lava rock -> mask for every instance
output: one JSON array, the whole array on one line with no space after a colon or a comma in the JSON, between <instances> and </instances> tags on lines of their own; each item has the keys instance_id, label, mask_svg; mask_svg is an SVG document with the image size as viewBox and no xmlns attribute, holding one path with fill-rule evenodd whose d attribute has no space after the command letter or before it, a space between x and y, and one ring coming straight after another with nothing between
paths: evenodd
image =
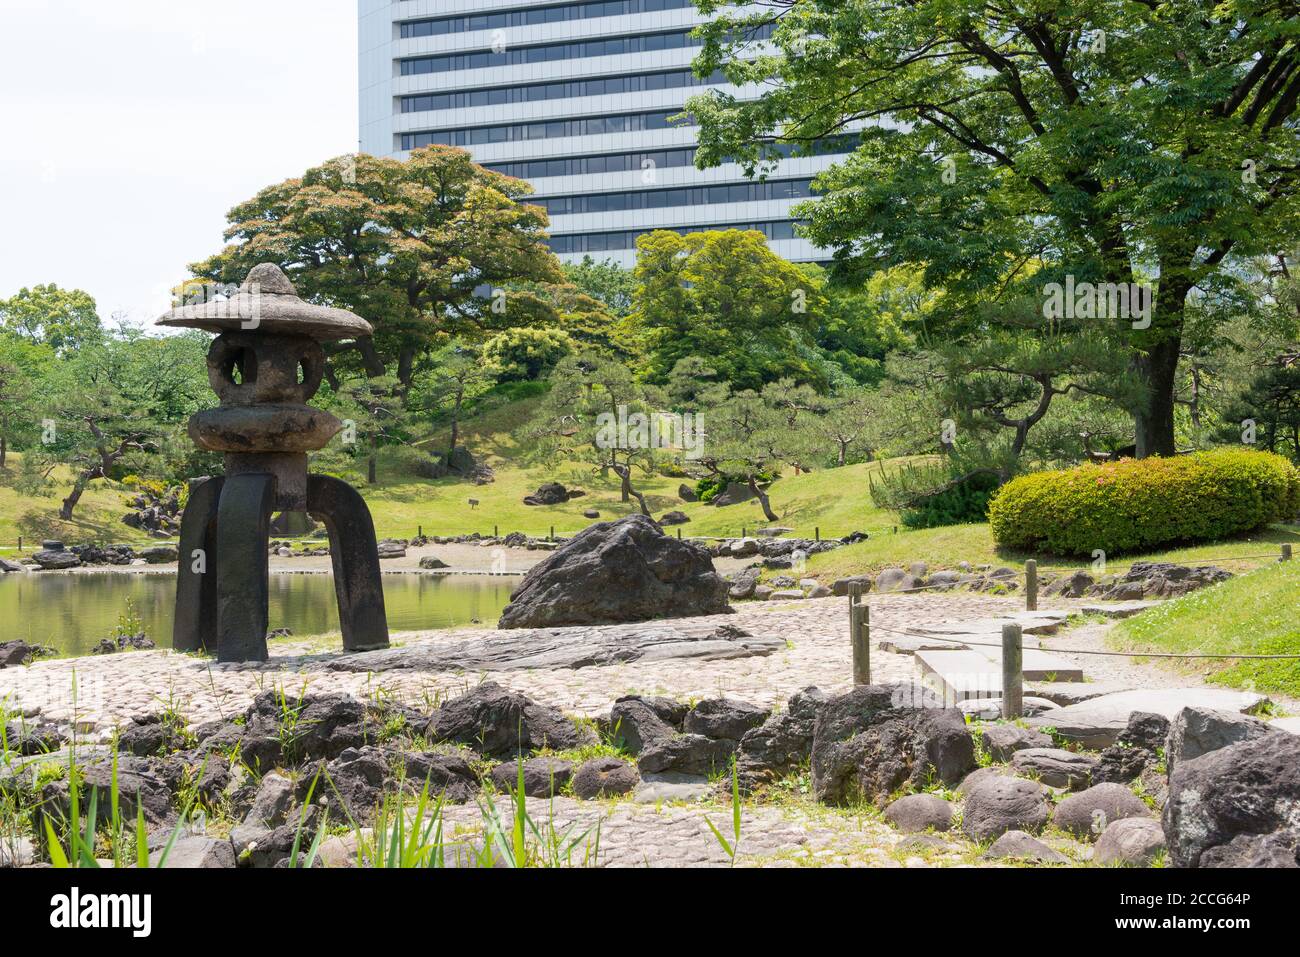
<instances>
[{"instance_id":1,"label":"lava rock","mask_svg":"<svg viewBox=\"0 0 1300 957\"><path fill-rule=\"evenodd\" d=\"M166 720L161 714L132 717L131 723L121 730L117 743L118 749L141 757L159 754L184 747L186 742L183 733L174 722Z\"/></svg>"},{"instance_id":2,"label":"lava rock","mask_svg":"<svg viewBox=\"0 0 1300 957\"><path fill-rule=\"evenodd\" d=\"M960 710L946 706L932 691L910 684L862 685L825 702L816 723L811 759L813 792L818 801L831 804L846 803L858 795L880 802L904 786L919 787L928 785L932 777L945 784L955 784L976 765L973 743Z\"/></svg>"},{"instance_id":3,"label":"lava rock","mask_svg":"<svg viewBox=\"0 0 1300 957\"><path fill-rule=\"evenodd\" d=\"M63 570L77 567L81 565L81 560L74 552L64 550L43 549L32 554L32 559L42 570Z\"/></svg>"},{"instance_id":4,"label":"lava rock","mask_svg":"<svg viewBox=\"0 0 1300 957\"><path fill-rule=\"evenodd\" d=\"M419 568L426 570L434 570L448 568L448 564L435 556L425 556L420 558L419 563Z\"/></svg>"},{"instance_id":5,"label":"lava rock","mask_svg":"<svg viewBox=\"0 0 1300 957\"><path fill-rule=\"evenodd\" d=\"M194 836L179 838L169 849L160 849L150 854L150 867L166 869L232 869L236 867L236 857L231 840Z\"/></svg>"},{"instance_id":6,"label":"lava rock","mask_svg":"<svg viewBox=\"0 0 1300 957\"><path fill-rule=\"evenodd\" d=\"M11 667L29 664L40 657L49 657L57 654L52 649L42 646L30 644L22 640L11 640L0 644L0 668Z\"/></svg>"},{"instance_id":7,"label":"lava rock","mask_svg":"<svg viewBox=\"0 0 1300 957\"><path fill-rule=\"evenodd\" d=\"M670 526L686 524L691 521L690 517L683 512L679 511L670 511L660 517L659 522L660 526Z\"/></svg>"},{"instance_id":8,"label":"lava rock","mask_svg":"<svg viewBox=\"0 0 1300 957\"><path fill-rule=\"evenodd\" d=\"M970 787L964 798L962 831L973 840L982 841L1001 836L1009 831L1022 831L1037 832L1046 825L1049 815L1046 788L1039 783L1017 778L996 775L983 778Z\"/></svg>"},{"instance_id":9,"label":"lava rock","mask_svg":"<svg viewBox=\"0 0 1300 957\"><path fill-rule=\"evenodd\" d=\"M429 752L412 752L402 755L408 791L422 792L427 785L429 795L435 798L439 797L450 803L463 803L471 799L479 789L479 782L468 759L464 755Z\"/></svg>"},{"instance_id":10,"label":"lava rock","mask_svg":"<svg viewBox=\"0 0 1300 957\"><path fill-rule=\"evenodd\" d=\"M1178 713L1170 727L1166 749L1166 764L1170 774L1181 763L1245 740L1251 740L1279 732L1262 721L1239 713L1204 708L1188 707Z\"/></svg>"},{"instance_id":11,"label":"lava rock","mask_svg":"<svg viewBox=\"0 0 1300 957\"><path fill-rule=\"evenodd\" d=\"M1160 823L1153 819L1142 817L1131 817L1118 820L1108 825L1097 841L1093 859L1098 864L1148 866L1166 848L1165 837Z\"/></svg>"},{"instance_id":12,"label":"lava rock","mask_svg":"<svg viewBox=\"0 0 1300 957\"><path fill-rule=\"evenodd\" d=\"M611 709L609 724L617 744L632 754L640 754L645 748L675 735L678 730L663 718L647 700L637 696L618 698Z\"/></svg>"},{"instance_id":13,"label":"lava rock","mask_svg":"<svg viewBox=\"0 0 1300 957\"><path fill-rule=\"evenodd\" d=\"M570 761L541 757L523 762L524 792L527 797L547 798L559 793L573 776L574 766ZM491 773L492 783L502 792L514 792L518 785L519 764L515 762L505 762L496 766Z\"/></svg>"},{"instance_id":14,"label":"lava rock","mask_svg":"<svg viewBox=\"0 0 1300 957\"><path fill-rule=\"evenodd\" d=\"M795 771L810 759L817 718L828 697L816 687L810 687L797 693L790 698L785 709L771 716L760 726L749 730L741 739L737 759L738 782L747 791Z\"/></svg>"},{"instance_id":15,"label":"lava rock","mask_svg":"<svg viewBox=\"0 0 1300 957\"><path fill-rule=\"evenodd\" d=\"M669 738L657 740L643 749L638 760L638 766L642 773L654 773L675 772L685 774L705 775L718 773L726 769L739 743L729 739L716 739L694 734L679 734Z\"/></svg>"},{"instance_id":16,"label":"lava rock","mask_svg":"<svg viewBox=\"0 0 1300 957\"><path fill-rule=\"evenodd\" d=\"M1035 777L1042 783L1051 787L1076 789L1088 786L1098 762L1097 757L1050 747L1025 749L1014 754L1011 761L1012 768L1018 773Z\"/></svg>"},{"instance_id":17,"label":"lava rock","mask_svg":"<svg viewBox=\"0 0 1300 957\"><path fill-rule=\"evenodd\" d=\"M1154 767L1159 763L1161 750L1165 748L1171 725L1170 721L1162 715L1143 712L1133 712L1125 729L1120 733L1116 744L1107 748L1101 753L1098 765L1091 778L1097 783L1128 783L1140 777L1147 768Z\"/></svg>"},{"instance_id":18,"label":"lava rock","mask_svg":"<svg viewBox=\"0 0 1300 957\"><path fill-rule=\"evenodd\" d=\"M696 616L729 613L726 582L715 571L707 548L665 535L658 525L643 515L590 525L529 571L501 615L499 628L517 628L633 622L668 617Z\"/></svg>"},{"instance_id":19,"label":"lava rock","mask_svg":"<svg viewBox=\"0 0 1300 957\"><path fill-rule=\"evenodd\" d=\"M931 829L938 831L947 831L952 825L953 809L951 804L935 795L926 793L907 795L886 806L883 814L886 820L900 830L906 833L922 832Z\"/></svg>"},{"instance_id":20,"label":"lava rock","mask_svg":"<svg viewBox=\"0 0 1300 957\"><path fill-rule=\"evenodd\" d=\"M581 799L589 800L599 797L611 797L631 793L640 779L636 769L620 759L608 757L590 759L582 765L573 776L572 787L574 794Z\"/></svg>"},{"instance_id":21,"label":"lava rock","mask_svg":"<svg viewBox=\"0 0 1300 957\"><path fill-rule=\"evenodd\" d=\"M1295 813L1300 804L1300 736L1279 732L1245 740L1178 763L1169 777L1169 794L1163 813L1163 826L1173 866L1198 867L1209 850L1220 848L1211 859L1216 862L1259 856L1261 860L1276 858L1276 848L1300 844L1300 817ZM1265 843L1257 839L1276 834L1277 840ZM1227 848L1240 836L1246 838L1231 849Z\"/></svg>"},{"instance_id":22,"label":"lava rock","mask_svg":"<svg viewBox=\"0 0 1300 957\"><path fill-rule=\"evenodd\" d=\"M1126 786L1114 783L1102 783L1070 796L1057 805L1053 819L1055 825L1081 839L1095 840L1113 823L1122 819L1140 817L1151 817L1151 809Z\"/></svg>"},{"instance_id":23,"label":"lava rock","mask_svg":"<svg viewBox=\"0 0 1300 957\"><path fill-rule=\"evenodd\" d=\"M434 740L455 742L477 749L490 756L504 756L546 747L558 750L580 747L594 742L594 734L580 731L573 722L556 709L540 704L521 694L510 692L493 682L485 682L465 695L447 702L434 716L429 725L429 733Z\"/></svg>"},{"instance_id":24,"label":"lava rock","mask_svg":"<svg viewBox=\"0 0 1300 957\"><path fill-rule=\"evenodd\" d=\"M1068 863L1069 859L1041 841L1022 830L1010 830L999 836L982 856L989 860L1020 860L1043 864L1054 864Z\"/></svg>"},{"instance_id":25,"label":"lava rock","mask_svg":"<svg viewBox=\"0 0 1300 957\"><path fill-rule=\"evenodd\" d=\"M544 506L560 504L568 501L570 494L564 485L557 482L549 482L540 486L536 492L523 498L523 503L532 506Z\"/></svg>"},{"instance_id":26,"label":"lava rock","mask_svg":"<svg viewBox=\"0 0 1300 957\"><path fill-rule=\"evenodd\" d=\"M1053 743L1052 738L1043 732L1008 724L986 725L980 732L982 748L993 760L1004 762L1010 760L1016 752L1028 749L1052 748Z\"/></svg>"},{"instance_id":27,"label":"lava rock","mask_svg":"<svg viewBox=\"0 0 1300 957\"><path fill-rule=\"evenodd\" d=\"M685 715L682 727L684 732L712 738L740 741L746 733L762 724L767 718L771 711L743 701L721 698L701 701Z\"/></svg>"}]
</instances>

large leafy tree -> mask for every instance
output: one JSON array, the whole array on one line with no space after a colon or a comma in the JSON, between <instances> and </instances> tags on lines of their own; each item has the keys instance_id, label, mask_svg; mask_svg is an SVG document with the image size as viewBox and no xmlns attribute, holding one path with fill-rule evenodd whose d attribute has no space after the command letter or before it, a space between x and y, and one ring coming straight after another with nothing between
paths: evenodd
<instances>
[{"instance_id":1,"label":"large leafy tree","mask_svg":"<svg viewBox=\"0 0 1300 957\"><path fill-rule=\"evenodd\" d=\"M55 284L39 284L29 288L25 287L9 298L0 300L0 330L33 343L46 345L63 355L101 340L104 333L98 314L95 299L80 289L62 289Z\"/></svg>"},{"instance_id":2,"label":"large leafy tree","mask_svg":"<svg viewBox=\"0 0 1300 957\"><path fill-rule=\"evenodd\" d=\"M761 232L728 230L683 234L660 230L639 238L635 295L629 322L632 338L646 356L647 374L652 381L664 382L678 361L689 356L705 357L723 380L740 388L755 388L784 376L801 381L820 380L820 375L806 355L816 317L826 307L820 281L772 252Z\"/></svg>"},{"instance_id":3,"label":"large leafy tree","mask_svg":"<svg viewBox=\"0 0 1300 957\"><path fill-rule=\"evenodd\" d=\"M993 5L980 0L771 0L758 9L729 0L700 0L703 13L738 6L702 28L707 42L695 65L702 74L721 68L732 82L765 87L759 98L745 102L717 92L693 98L688 106L701 122L700 163L712 165L737 156L752 170L772 157L771 136L806 144L855 124L867 125L857 152L819 179L820 201L806 205L811 239L834 250L840 273L852 276L899 264L922 265L927 287L946 290L955 322L962 322L962 303L1034 294L1070 273L1078 282L1157 283L1151 324L1113 317L1096 322L1124 353L1138 393L1131 407L1138 455L1175 452L1175 387L1189 302L1232 286L1249 257L1288 248L1297 231L1297 184L1300 172L1295 112L1300 96L1300 10L1288 3L1196 0L1011 0ZM747 32L773 23L770 53L738 56Z\"/></svg>"},{"instance_id":4,"label":"large leafy tree","mask_svg":"<svg viewBox=\"0 0 1300 957\"><path fill-rule=\"evenodd\" d=\"M546 243L547 217L542 209L525 203L531 188L525 182L488 171L474 164L466 151L433 145L416 151L406 161L363 155L341 157L263 190L228 213L227 245L220 253L191 267L197 277L224 283L238 282L257 262L274 261L286 271L303 297L353 310L375 325L375 337L327 348L332 365L348 359L371 377L394 376L403 390L409 389L418 364L452 334L476 334L513 325L510 283L560 281L560 266ZM533 317L539 305L532 294L519 317Z\"/></svg>"},{"instance_id":5,"label":"large leafy tree","mask_svg":"<svg viewBox=\"0 0 1300 957\"><path fill-rule=\"evenodd\" d=\"M35 408L43 377L54 359L49 348L0 332L0 470L7 468L7 454L11 446L28 441L37 430Z\"/></svg>"}]
</instances>

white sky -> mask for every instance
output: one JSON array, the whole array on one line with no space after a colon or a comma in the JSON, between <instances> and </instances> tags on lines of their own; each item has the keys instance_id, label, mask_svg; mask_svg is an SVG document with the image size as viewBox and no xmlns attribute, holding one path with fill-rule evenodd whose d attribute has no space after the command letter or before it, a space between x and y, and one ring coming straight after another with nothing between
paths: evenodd
<instances>
[{"instance_id":1,"label":"white sky","mask_svg":"<svg viewBox=\"0 0 1300 957\"><path fill-rule=\"evenodd\" d=\"M84 289L96 299L103 322L120 310L138 322L151 323L168 305L167 290L187 276L186 264L220 250L226 210L262 188L357 147L357 0L0 0L0 299L37 282Z\"/></svg>"}]
</instances>

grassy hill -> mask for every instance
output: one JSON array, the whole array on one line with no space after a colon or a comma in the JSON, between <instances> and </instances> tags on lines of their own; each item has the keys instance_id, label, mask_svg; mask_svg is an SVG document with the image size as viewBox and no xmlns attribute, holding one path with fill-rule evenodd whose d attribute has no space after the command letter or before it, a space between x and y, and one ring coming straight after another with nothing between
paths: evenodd
<instances>
[{"instance_id":1,"label":"grassy hill","mask_svg":"<svg viewBox=\"0 0 1300 957\"><path fill-rule=\"evenodd\" d=\"M536 400L524 400L474 416L461 430L464 444L496 470L496 481L480 487L461 479L423 480L404 469L381 463L378 485L362 487L381 535L410 537L421 525L426 534L455 534L475 531L490 532L495 524L502 533L518 530L532 535L573 533L592 523L581 513L595 507L604 520L638 512L636 501L621 502L618 479L575 463L553 468L523 464L524 454L514 436L533 409ZM819 526L824 537L839 537L855 530L876 531L890 528L898 518L873 506L867 491L867 473L880 467L875 463L797 475L788 474L771 485L770 497L781 524L811 538ZM729 536L769 525L755 501L722 508L680 500L678 486L694 481L678 476L637 477L635 481L655 516L677 509L691 517L682 534L702 536ZM585 490L587 495L556 506L526 506L521 500L543 483L552 480ZM438 433L419 445L432 451L445 448L446 434Z\"/></svg>"},{"instance_id":2,"label":"grassy hill","mask_svg":"<svg viewBox=\"0 0 1300 957\"><path fill-rule=\"evenodd\" d=\"M1118 649L1184 653L1300 654L1300 561L1270 565L1167 603L1121 623L1111 634L1111 641ZM1210 671L1208 680L1217 684L1300 697L1300 660L1215 660L1194 659L1184 667L1203 673Z\"/></svg>"},{"instance_id":3,"label":"grassy hill","mask_svg":"<svg viewBox=\"0 0 1300 957\"><path fill-rule=\"evenodd\" d=\"M71 487L72 476L68 469L57 469L53 476L55 483L48 494L36 496L20 494L13 486L20 456L10 453L8 470L0 472L0 554L8 555L15 551L18 537L22 536L26 545L39 546L39 539L56 538L71 544L91 541L110 542L142 542L150 540L148 536L123 524L120 517L125 513L128 490L118 483L96 482L84 493L71 521L63 521L57 516L62 500Z\"/></svg>"}]
</instances>

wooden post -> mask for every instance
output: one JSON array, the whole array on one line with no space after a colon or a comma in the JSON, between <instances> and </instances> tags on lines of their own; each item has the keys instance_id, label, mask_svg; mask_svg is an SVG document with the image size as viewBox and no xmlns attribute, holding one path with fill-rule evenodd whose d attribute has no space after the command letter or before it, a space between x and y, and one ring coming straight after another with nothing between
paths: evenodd
<instances>
[{"instance_id":1,"label":"wooden post","mask_svg":"<svg viewBox=\"0 0 1300 957\"><path fill-rule=\"evenodd\" d=\"M1038 608L1038 585L1037 562L1033 559L1028 559L1025 564L1026 584L1026 610L1035 612Z\"/></svg>"},{"instance_id":2,"label":"wooden post","mask_svg":"<svg viewBox=\"0 0 1300 957\"><path fill-rule=\"evenodd\" d=\"M870 639L869 606L861 602L861 584L856 582L849 585L849 619L853 669L853 682L855 686L870 684Z\"/></svg>"},{"instance_id":3,"label":"wooden post","mask_svg":"<svg viewBox=\"0 0 1300 957\"><path fill-rule=\"evenodd\" d=\"M495 538L499 537L499 526L494 524L493 537Z\"/></svg>"},{"instance_id":4,"label":"wooden post","mask_svg":"<svg viewBox=\"0 0 1300 957\"><path fill-rule=\"evenodd\" d=\"M1022 633L1021 625L1009 622L1002 627L1002 710L1004 719L1011 720L1021 717L1023 713Z\"/></svg>"},{"instance_id":5,"label":"wooden post","mask_svg":"<svg viewBox=\"0 0 1300 957\"><path fill-rule=\"evenodd\" d=\"M422 525L417 525L418 533L417 538L423 538L423 530Z\"/></svg>"},{"instance_id":6,"label":"wooden post","mask_svg":"<svg viewBox=\"0 0 1300 957\"><path fill-rule=\"evenodd\" d=\"M747 537L747 527L742 526L741 535L742 540Z\"/></svg>"},{"instance_id":7,"label":"wooden post","mask_svg":"<svg viewBox=\"0 0 1300 957\"><path fill-rule=\"evenodd\" d=\"M682 531L680 527L677 530L677 539L680 541L682 538Z\"/></svg>"},{"instance_id":8,"label":"wooden post","mask_svg":"<svg viewBox=\"0 0 1300 957\"><path fill-rule=\"evenodd\" d=\"M21 552L23 551L23 540L22 536L19 536L18 541L18 551Z\"/></svg>"},{"instance_id":9,"label":"wooden post","mask_svg":"<svg viewBox=\"0 0 1300 957\"><path fill-rule=\"evenodd\" d=\"M555 541L555 529L553 525L550 528L549 540L553 542Z\"/></svg>"},{"instance_id":10,"label":"wooden post","mask_svg":"<svg viewBox=\"0 0 1300 957\"><path fill-rule=\"evenodd\" d=\"M1283 543L1281 546L1281 561L1286 562L1292 560L1292 545L1289 543ZM20 540L20 551L21 549L21 538Z\"/></svg>"},{"instance_id":11,"label":"wooden post","mask_svg":"<svg viewBox=\"0 0 1300 957\"><path fill-rule=\"evenodd\" d=\"M820 526L815 527L815 540L819 542L821 541L820 532Z\"/></svg>"}]
</instances>

